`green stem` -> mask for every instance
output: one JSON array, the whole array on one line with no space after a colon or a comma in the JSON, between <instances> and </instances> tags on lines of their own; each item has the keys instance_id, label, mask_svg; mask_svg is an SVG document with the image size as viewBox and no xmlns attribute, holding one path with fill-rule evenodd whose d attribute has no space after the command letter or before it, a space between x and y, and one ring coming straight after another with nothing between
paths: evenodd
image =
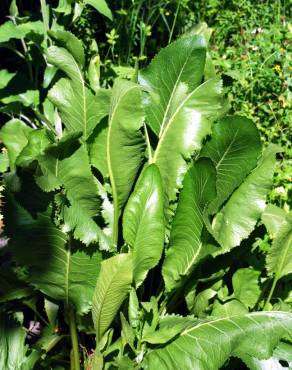
<instances>
[{"instance_id":1,"label":"green stem","mask_svg":"<svg viewBox=\"0 0 292 370\"><path fill-rule=\"evenodd\" d=\"M113 233L112 237L113 243L116 247L118 243L119 225L119 209L117 197L115 195L113 203L114 205L114 212L113 229Z\"/></svg>"},{"instance_id":2,"label":"green stem","mask_svg":"<svg viewBox=\"0 0 292 370\"><path fill-rule=\"evenodd\" d=\"M152 158L152 149L150 143L150 141L148 133L147 127L145 123L145 121L143 124L145 135L147 145L148 157L148 161L151 165L153 159Z\"/></svg>"},{"instance_id":3,"label":"green stem","mask_svg":"<svg viewBox=\"0 0 292 370\"><path fill-rule=\"evenodd\" d=\"M168 43L169 45L172 39L175 26L177 19L178 14L180 6L180 2L179 0L177 7L174 19L171 30L169 37Z\"/></svg>"},{"instance_id":4,"label":"green stem","mask_svg":"<svg viewBox=\"0 0 292 370\"><path fill-rule=\"evenodd\" d=\"M76 323L75 313L73 309L73 308L68 306L67 308L68 318L72 347L71 368L73 370L80 370L80 366L79 351L78 337Z\"/></svg>"},{"instance_id":5,"label":"green stem","mask_svg":"<svg viewBox=\"0 0 292 370\"><path fill-rule=\"evenodd\" d=\"M269 295L265 303L263 310L267 310L269 304L274 292L276 285L278 281L278 279L276 275L275 276L270 290Z\"/></svg>"},{"instance_id":6,"label":"green stem","mask_svg":"<svg viewBox=\"0 0 292 370\"><path fill-rule=\"evenodd\" d=\"M46 0L40 0L41 8L42 17L43 21L44 29L45 38L45 42L47 42L47 35L49 28L49 20L48 11L46 3Z\"/></svg>"}]
</instances>

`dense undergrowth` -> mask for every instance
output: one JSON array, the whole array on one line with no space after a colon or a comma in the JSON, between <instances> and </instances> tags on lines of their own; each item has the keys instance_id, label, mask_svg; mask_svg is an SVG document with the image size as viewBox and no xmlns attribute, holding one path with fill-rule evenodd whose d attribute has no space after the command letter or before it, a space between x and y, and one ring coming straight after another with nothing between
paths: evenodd
<instances>
[{"instance_id":1,"label":"dense undergrowth","mask_svg":"<svg viewBox=\"0 0 292 370\"><path fill-rule=\"evenodd\" d=\"M6 18L0 28L1 67L0 74L1 149L0 226L0 369L95 369L287 369L292 366L291 347L292 316L291 275L292 239L289 116L290 101L288 5L284 2L216 1L133 1L107 2L99 0L69 1L7 1L1 4Z\"/></svg>"}]
</instances>

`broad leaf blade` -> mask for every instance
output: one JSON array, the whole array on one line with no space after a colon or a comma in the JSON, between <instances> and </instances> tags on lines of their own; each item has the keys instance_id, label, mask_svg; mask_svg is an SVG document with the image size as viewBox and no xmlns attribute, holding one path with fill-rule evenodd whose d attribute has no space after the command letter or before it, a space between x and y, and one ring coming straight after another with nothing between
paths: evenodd
<instances>
[{"instance_id":1,"label":"broad leaf blade","mask_svg":"<svg viewBox=\"0 0 292 370\"><path fill-rule=\"evenodd\" d=\"M202 142L206 135L210 133L212 121L221 109L221 81L215 78L207 81L188 94L182 102L172 114L166 125L153 155L153 161L159 168L163 181L168 203L176 199L177 190L181 187L183 178L187 170L187 162L195 152L200 150L202 146Z\"/></svg>"},{"instance_id":2,"label":"broad leaf blade","mask_svg":"<svg viewBox=\"0 0 292 370\"><path fill-rule=\"evenodd\" d=\"M133 276L137 287L142 283L150 269L156 266L160 259L162 253L164 241L164 204L162 184L160 174L158 168L154 165L150 165L144 169L139 179L134 191L130 197L125 209L123 219L123 232L125 241L130 245L133 253Z\"/></svg>"},{"instance_id":3,"label":"broad leaf blade","mask_svg":"<svg viewBox=\"0 0 292 370\"><path fill-rule=\"evenodd\" d=\"M201 153L201 157L207 157L211 159L216 167L217 175L217 198L209 205L209 213L215 213L224 202L257 164L257 160L260 154L261 146L259 134L256 127L253 122L243 117L233 117L227 117L223 119L213 127L211 140L204 146Z\"/></svg>"},{"instance_id":4,"label":"broad leaf blade","mask_svg":"<svg viewBox=\"0 0 292 370\"><path fill-rule=\"evenodd\" d=\"M232 278L232 283L234 291L234 296L248 308L253 308L257 302L261 294L261 290L259 286L259 278L260 272L252 269L253 268L241 268L236 271Z\"/></svg>"},{"instance_id":5,"label":"broad leaf blade","mask_svg":"<svg viewBox=\"0 0 292 370\"><path fill-rule=\"evenodd\" d=\"M141 93L139 85L133 83L125 80L116 80L113 88L110 109L107 142L107 161L115 205L115 208L118 213L122 208L127 200L137 173L141 165L144 154L145 146L143 135L140 131L143 123L143 114L141 98Z\"/></svg>"},{"instance_id":6,"label":"broad leaf blade","mask_svg":"<svg viewBox=\"0 0 292 370\"><path fill-rule=\"evenodd\" d=\"M13 228L11 238L9 245L17 261L22 264L29 267L29 280L31 284L53 299L61 300L74 306L77 312L81 314L86 312L90 309L92 297L94 290L96 279L100 269L101 255L96 252L91 256L82 251L74 251L68 240L67 235L63 233L55 227L48 216L42 215L35 220L22 209L14 203L12 206L10 217L13 217L16 223Z\"/></svg>"},{"instance_id":7,"label":"broad leaf blade","mask_svg":"<svg viewBox=\"0 0 292 370\"><path fill-rule=\"evenodd\" d=\"M132 263L132 254L119 254L115 256L103 261L101 266L101 270L97 281L93 299L93 308L92 313L98 342L110 325L122 303L131 288L133 270Z\"/></svg>"},{"instance_id":8,"label":"broad leaf blade","mask_svg":"<svg viewBox=\"0 0 292 370\"><path fill-rule=\"evenodd\" d=\"M268 232L273 238L275 235L279 230L287 215L287 212L283 209L272 204L268 204L265 209L261 217L262 221L267 229Z\"/></svg>"},{"instance_id":9,"label":"broad leaf blade","mask_svg":"<svg viewBox=\"0 0 292 370\"><path fill-rule=\"evenodd\" d=\"M99 12L111 20L113 20L111 11L108 6L105 0L85 0L86 5L87 4L89 4L92 6Z\"/></svg>"},{"instance_id":10,"label":"broad leaf blade","mask_svg":"<svg viewBox=\"0 0 292 370\"><path fill-rule=\"evenodd\" d=\"M217 370L223 366L227 359L232 356L241 357L248 355L261 359L267 358L271 356L274 348L278 343L282 337L290 333L292 329L292 314L281 312L259 312L208 321L197 325L182 332L179 338L162 348L154 350L148 354L144 363L144 369L153 369L158 368L162 370L181 368L185 370Z\"/></svg>"},{"instance_id":11,"label":"broad leaf blade","mask_svg":"<svg viewBox=\"0 0 292 370\"><path fill-rule=\"evenodd\" d=\"M212 162L208 159L201 159L189 169L184 179L183 188L180 193L179 202L171 229L169 246L166 253L166 257L163 266L163 275L166 287L168 291L174 288L181 279L189 274L197 263L209 252L209 248L203 242L201 236L204 224L203 219L203 211L208 204L216 195L215 185L216 179L216 172Z\"/></svg>"},{"instance_id":12,"label":"broad leaf blade","mask_svg":"<svg viewBox=\"0 0 292 370\"><path fill-rule=\"evenodd\" d=\"M81 68L73 57L66 49L53 46L48 49L47 56L48 62L54 65L63 71L70 79L62 79L57 82L49 92L48 98L56 105L60 112L63 121L68 131L82 132L85 140L89 137L95 127L103 117L108 114L109 100L109 92L101 89L95 96L86 85Z\"/></svg>"},{"instance_id":13,"label":"broad leaf blade","mask_svg":"<svg viewBox=\"0 0 292 370\"><path fill-rule=\"evenodd\" d=\"M230 198L220 211L215 217L212 223L212 228L214 236L222 247L220 253L224 253L228 251L232 248L239 245L242 240L248 237L254 228L265 207L266 196L272 186L273 174L273 170L276 160L276 154L279 150L278 146L270 145L264 152L258 163L258 165L238 188L234 192Z\"/></svg>"},{"instance_id":14,"label":"broad leaf blade","mask_svg":"<svg viewBox=\"0 0 292 370\"><path fill-rule=\"evenodd\" d=\"M183 88L192 90L198 86L201 82L205 65L206 49L206 45L204 39L197 36L193 37L184 37L174 42L167 47L161 50L157 56L152 61L148 68L142 71L139 76L139 82L150 94L149 100L146 100L146 110L147 122L153 131L158 135L164 129L175 106L180 103L185 94L181 94Z\"/></svg>"}]
</instances>

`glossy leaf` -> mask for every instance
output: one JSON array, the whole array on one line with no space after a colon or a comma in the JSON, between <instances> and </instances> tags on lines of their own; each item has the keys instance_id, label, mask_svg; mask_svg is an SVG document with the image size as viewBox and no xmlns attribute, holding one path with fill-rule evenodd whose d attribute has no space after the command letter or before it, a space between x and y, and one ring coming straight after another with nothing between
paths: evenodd
<instances>
[{"instance_id":1,"label":"glossy leaf","mask_svg":"<svg viewBox=\"0 0 292 370\"><path fill-rule=\"evenodd\" d=\"M270 145L264 152L258 163L258 166L249 174L245 180L234 192L228 201L216 215L212 223L213 234L221 246L221 253L227 252L232 248L239 245L242 240L248 237L254 228L266 205L266 196L271 188L273 179L273 170L276 160L276 154L279 150L278 146Z\"/></svg>"},{"instance_id":2,"label":"glossy leaf","mask_svg":"<svg viewBox=\"0 0 292 370\"><path fill-rule=\"evenodd\" d=\"M270 275L275 275L275 279L277 280L291 273L292 273L292 211L286 217L280 228L276 234L271 247L268 252L267 259L267 269Z\"/></svg>"},{"instance_id":3,"label":"glossy leaf","mask_svg":"<svg viewBox=\"0 0 292 370\"><path fill-rule=\"evenodd\" d=\"M93 308L92 313L97 337L97 341L99 341L112 322L126 296L129 292L131 287L133 270L132 263L132 254L119 254L103 261L101 266L101 270L97 281L93 299Z\"/></svg>"},{"instance_id":4,"label":"glossy leaf","mask_svg":"<svg viewBox=\"0 0 292 370\"><path fill-rule=\"evenodd\" d=\"M133 83L125 80L116 80L112 92L108 129L107 142L107 161L114 201L115 211L120 212L127 200L137 173L141 165L144 154L145 146L143 135L140 131L143 123L143 114L141 98L141 93L139 85Z\"/></svg>"},{"instance_id":5,"label":"glossy leaf","mask_svg":"<svg viewBox=\"0 0 292 370\"><path fill-rule=\"evenodd\" d=\"M261 151L261 144L259 134L254 123L247 118L236 116L223 118L213 127L211 139L203 148L201 153L201 157L207 157L211 159L216 167L217 175L217 181L216 185L217 191L217 198L210 204L209 209L210 213L215 213L224 202L241 183L250 172L257 164L257 160Z\"/></svg>"},{"instance_id":6,"label":"glossy leaf","mask_svg":"<svg viewBox=\"0 0 292 370\"><path fill-rule=\"evenodd\" d=\"M146 112L147 122L155 133L160 136L172 115L173 112L185 97L186 93L195 89L201 82L204 70L206 51L206 45L203 38L193 37L184 37L172 43L168 46L160 51L147 68L140 72L139 77L140 84L149 92L150 96L146 100Z\"/></svg>"},{"instance_id":7,"label":"glossy leaf","mask_svg":"<svg viewBox=\"0 0 292 370\"><path fill-rule=\"evenodd\" d=\"M49 92L48 97L57 107L60 112L62 120L68 131L81 131L85 140L89 137L95 127L108 112L109 92L101 89L95 96L86 85L81 69L74 58L66 49L53 46L48 49L47 56L48 62L54 65L63 71L70 79L62 79L57 82Z\"/></svg>"},{"instance_id":8,"label":"glossy leaf","mask_svg":"<svg viewBox=\"0 0 292 370\"><path fill-rule=\"evenodd\" d=\"M283 336L291 333L292 327L292 314L281 312L258 312L248 314L235 316L228 318L216 319L201 323L191 328L184 330L177 339L161 348L151 351L146 357L144 364L144 369L157 369L164 370L182 368L186 370L190 369L203 370L217 370L222 367L229 357L234 356L240 358L247 355L255 357L259 359L265 359L271 356L274 348Z\"/></svg>"},{"instance_id":9,"label":"glossy leaf","mask_svg":"<svg viewBox=\"0 0 292 370\"><path fill-rule=\"evenodd\" d=\"M158 168L152 164L144 169L132 194L125 208L123 219L123 232L125 241L129 244L133 254L133 275L136 286L139 286L145 278L149 270L157 265L160 259L162 253L164 242L164 204L162 184L160 174Z\"/></svg>"},{"instance_id":10,"label":"glossy leaf","mask_svg":"<svg viewBox=\"0 0 292 370\"><path fill-rule=\"evenodd\" d=\"M169 244L163 266L163 275L166 287L168 291L174 288L181 279L189 274L200 260L210 252L210 248L204 243L201 236L204 224L203 217L203 211L211 200L215 198L216 194L215 186L216 182L216 172L212 162L208 159L199 159L189 170L184 179L182 191L181 189L177 210L172 225Z\"/></svg>"}]
</instances>

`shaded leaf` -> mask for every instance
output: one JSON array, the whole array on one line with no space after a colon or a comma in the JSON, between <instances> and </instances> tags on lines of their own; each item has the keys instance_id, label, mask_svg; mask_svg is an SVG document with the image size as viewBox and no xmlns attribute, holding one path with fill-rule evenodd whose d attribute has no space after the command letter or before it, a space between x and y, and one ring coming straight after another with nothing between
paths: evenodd
<instances>
[{"instance_id":1,"label":"shaded leaf","mask_svg":"<svg viewBox=\"0 0 292 370\"><path fill-rule=\"evenodd\" d=\"M257 302L261 294L261 290L259 286L259 280L260 272L252 269L253 268L241 268L236 271L232 278L232 283L234 292L234 296L248 308L253 308Z\"/></svg>"},{"instance_id":2,"label":"shaded leaf","mask_svg":"<svg viewBox=\"0 0 292 370\"><path fill-rule=\"evenodd\" d=\"M85 0L85 3L90 5L92 6L99 12L111 20L113 20L111 11L110 10L105 0Z\"/></svg>"}]
</instances>

